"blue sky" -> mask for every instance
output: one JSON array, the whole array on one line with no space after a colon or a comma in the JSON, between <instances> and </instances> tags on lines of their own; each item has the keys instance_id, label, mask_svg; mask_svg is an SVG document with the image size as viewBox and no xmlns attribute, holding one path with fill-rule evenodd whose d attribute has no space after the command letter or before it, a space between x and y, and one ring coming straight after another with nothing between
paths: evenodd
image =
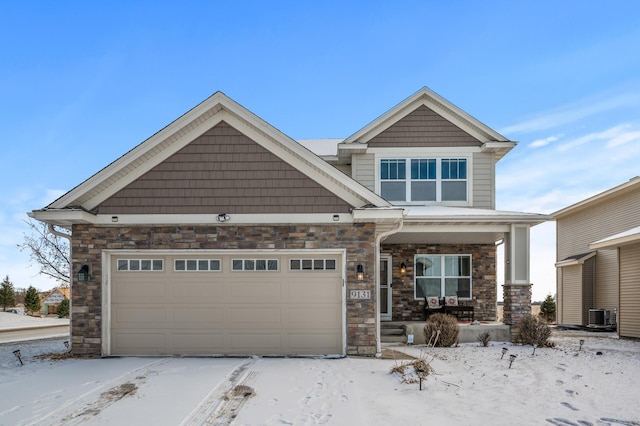
<instances>
[{"instance_id":1,"label":"blue sky","mask_svg":"<svg viewBox=\"0 0 640 426\"><path fill-rule=\"evenodd\" d=\"M0 165L0 276L8 275L16 287L51 288L55 283L38 276L26 253L19 253L15 245L22 242L27 210L41 209L219 89L294 139L347 137L425 85L491 127L520 144L497 167L498 209L550 213L640 175L640 3L636 1L542 1L532 2L502 1L295 2L141 1L117 2L2 2L0 36L0 139L3 147ZM555 292L554 224L548 223L532 229L532 275L534 300Z\"/></svg>"}]
</instances>

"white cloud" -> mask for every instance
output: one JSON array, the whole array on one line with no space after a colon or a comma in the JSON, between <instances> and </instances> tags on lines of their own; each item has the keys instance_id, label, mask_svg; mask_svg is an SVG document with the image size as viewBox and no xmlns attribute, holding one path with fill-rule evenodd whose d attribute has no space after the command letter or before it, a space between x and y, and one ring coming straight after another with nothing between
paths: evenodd
<instances>
[{"instance_id":1,"label":"white cloud","mask_svg":"<svg viewBox=\"0 0 640 426\"><path fill-rule=\"evenodd\" d=\"M519 123L503 128L499 132L503 134L524 133L528 133L550 129L588 118L594 115L620 108L627 108L636 107L640 102L640 93L625 93L602 99L602 95L598 97L585 99L569 104L541 113L534 117Z\"/></svg>"},{"instance_id":2,"label":"white cloud","mask_svg":"<svg viewBox=\"0 0 640 426\"><path fill-rule=\"evenodd\" d=\"M529 146L532 148L537 148L545 146L552 142L558 141L559 137L560 137L564 136L561 134L557 136L550 136L546 138L540 139L538 139L532 142Z\"/></svg>"}]
</instances>

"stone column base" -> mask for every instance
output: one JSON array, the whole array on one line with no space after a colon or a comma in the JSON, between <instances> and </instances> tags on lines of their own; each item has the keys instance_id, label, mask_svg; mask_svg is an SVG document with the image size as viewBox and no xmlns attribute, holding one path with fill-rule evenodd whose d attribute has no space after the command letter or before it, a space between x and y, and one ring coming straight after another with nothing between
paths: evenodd
<instances>
[{"instance_id":1,"label":"stone column base","mask_svg":"<svg viewBox=\"0 0 640 426\"><path fill-rule=\"evenodd\" d=\"M511 331L511 342L517 342L520 334L519 322L525 316L531 315L531 284L504 284L503 287L503 320L504 324L510 325Z\"/></svg>"}]
</instances>

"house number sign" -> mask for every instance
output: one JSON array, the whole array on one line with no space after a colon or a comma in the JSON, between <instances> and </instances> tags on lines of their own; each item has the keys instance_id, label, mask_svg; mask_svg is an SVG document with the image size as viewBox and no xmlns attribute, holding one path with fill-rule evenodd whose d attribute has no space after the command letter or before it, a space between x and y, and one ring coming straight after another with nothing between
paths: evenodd
<instances>
[{"instance_id":1,"label":"house number sign","mask_svg":"<svg viewBox=\"0 0 640 426\"><path fill-rule=\"evenodd\" d=\"M371 299L371 291L369 290L350 290L350 299Z\"/></svg>"}]
</instances>

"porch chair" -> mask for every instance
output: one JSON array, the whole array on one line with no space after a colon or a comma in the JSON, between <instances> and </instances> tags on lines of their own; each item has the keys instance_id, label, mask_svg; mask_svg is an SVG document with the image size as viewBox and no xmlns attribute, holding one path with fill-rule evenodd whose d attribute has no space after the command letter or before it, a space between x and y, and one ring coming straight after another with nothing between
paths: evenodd
<instances>
[{"instance_id":1,"label":"porch chair","mask_svg":"<svg viewBox=\"0 0 640 426\"><path fill-rule=\"evenodd\" d=\"M431 314L442 309L443 306L440 303L440 298L437 296L427 296L426 299L425 312L426 310L426 319L428 319Z\"/></svg>"}]
</instances>

